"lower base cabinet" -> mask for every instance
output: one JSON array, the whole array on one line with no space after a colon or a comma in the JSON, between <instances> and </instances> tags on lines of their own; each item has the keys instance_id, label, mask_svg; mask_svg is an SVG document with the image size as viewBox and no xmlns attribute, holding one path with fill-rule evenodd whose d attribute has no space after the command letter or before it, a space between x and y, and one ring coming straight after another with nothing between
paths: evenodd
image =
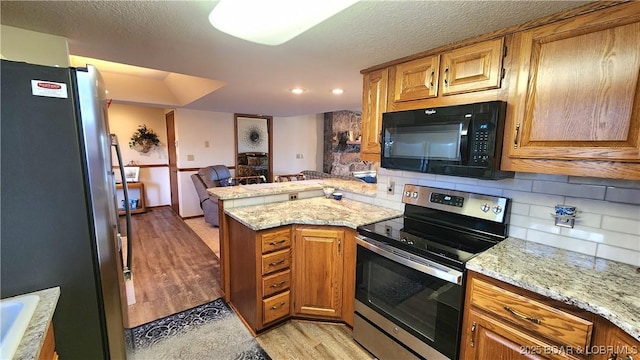
<instances>
[{"instance_id":1,"label":"lower base cabinet","mask_svg":"<svg viewBox=\"0 0 640 360\"><path fill-rule=\"evenodd\" d=\"M597 315L474 272L468 272L460 354L460 358L466 360L556 359L635 360L640 359L640 342L607 320Z\"/></svg>"},{"instance_id":2,"label":"lower base cabinet","mask_svg":"<svg viewBox=\"0 0 640 360\"><path fill-rule=\"evenodd\" d=\"M58 355L55 349L55 339L54 335L53 324L49 323L48 329L45 336L44 342L40 351L39 355L38 360L58 360Z\"/></svg>"},{"instance_id":3,"label":"lower base cabinet","mask_svg":"<svg viewBox=\"0 0 640 360\"><path fill-rule=\"evenodd\" d=\"M234 219L228 219L229 246L229 292L230 302L252 332L256 333L266 328L292 317L308 319L342 321L353 327L353 308L355 289L355 259L356 253L355 230L349 228L329 226L288 225L266 230L254 231Z\"/></svg>"},{"instance_id":4,"label":"lower base cabinet","mask_svg":"<svg viewBox=\"0 0 640 360\"><path fill-rule=\"evenodd\" d=\"M342 312L342 302L343 288L342 284L343 264L343 247L345 231L340 229L296 227L294 233L294 265L293 270L295 274L293 287L294 291L294 315L318 316L324 318L340 319Z\"/></svg>"}]
</instances>

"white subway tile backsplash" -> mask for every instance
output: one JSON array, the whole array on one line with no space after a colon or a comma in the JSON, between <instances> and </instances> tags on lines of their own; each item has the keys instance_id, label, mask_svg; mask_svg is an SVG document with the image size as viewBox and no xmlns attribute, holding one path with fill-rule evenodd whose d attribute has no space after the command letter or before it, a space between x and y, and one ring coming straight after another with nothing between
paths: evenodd
<instances>
[{"instance_id":1,"label":"white subway tile backsplash","mask_svg":"<svg viewBox=\"0 0 640 360\"><path fill-rule=\"evenodd\" d=\"M640 252L633 251L626 249L611 246L600 244L597 248L596 256L599 257L621 262L629 264L640 267Z\"/></svg>"},{"instance_id":2,"label":"white subway tile backsplash","mask_svg":"<svg viewBox=\"0 0 640 360\"><path fill-rule=\"evenodd\" d=\"M533 181L529 180L521 179L503 179L495 181L491 180L481 180L477 183L481 186L495 188L523 191L531 192L532 188Z\"/></svg>"},{"instance_id":3,"label":"white subway tile backsplash","mask_svg":"<svg viewBox=\"0 0 640 360\"><path fill-rule=\"evenodd\" d=\"M573 251L593 256L595 256L598 244L593 242L546 233L531 229L527 229L527 240L551 246Z\"/></svg>"},{"instance_id":4,"label":"white subway tile backsplash","mask_svg":"<svg viewBox=\"0 0 640 360\"><path fill-rule=\"evenodd\" d=\"M289 194L279 194L275 195L272 195L264 196L264 203L269 203L280 202L289 201Z\"/></svg>"},{"instance_id":5,"label":"white subway tile backsplash","mask_svg":"<svg viewBox=\"0 0 640 360\"><path fill-rule=\"evenodd\" d=\"M605 197L606 201L640 205L640 189L625 188L617 187L607 187Z\"/></svg>"},{"instance_id":6,"label":"white subway tile backsplash","mask_svg":"<svg viewBox=\"0 0 640 360\"><path fill-rule=\"evenodd\" d=\"M560 234L561 228L554 225L553 221L545 221L545 220L528 216L518 215L511 214L510 220L510 224L530 229L541 231L552 234Z\"/></svg>"},{"instance_id":7,"label":"white subway tile backsplash","mask_svg":"<svg viewBox=\"0 0 640 360\"><path fill-rule=\"evenodd\" d=\"M516 226L512 224L508 226L508 236L517 238L522 239L526 239L527 228Z\"/></svg>"},{"instance_id":8,"label":"white subway tile backsplash","mask_svg":"<svg viewBox=\"0 0 640 360\"><path fill-rule=\"evenodd\" d=\"M563 196L543 194L510 190L503 190L503 196L510 198L514 201L522 203L550 206L554 206L557 204L562 204L564 200Z\"/></svg>"},{"instance_id":9,"label":"white subway tile backsplash","mask_svg":"<svg viewBox=\"0 0 640 360\"><path fill-rule=\"evenodd\" d=\"M614 231L619 232L630 234L638 236L638 240L640 243L640 219L631 219L619 218L608 216L604 216L602 222L602 228Z\"/></svg>"},{"instance_id":10,"label":"white subway tile backsplash","mask_svg":"<svg viewBox=\"0 0 640 360\"><path fill-rule=\"evenodd\" d=\"M548 181L534 181L532 191L535 193L542 193L585 198L598 199L604 199L606 187L605 186L591 185L573 184Z\"/></svg>"},{"instance_id":11,"label":"white subway tile backsplash","mask_svg":"<svg viewBox=\"0 0 640 360\"><path fill-rule=\"evenodd\" d=\"M525 173L517 172L513 178L518 179L541 180L544 181L567 182L569 177L565 175L542 174L534 173Z\"/></svg>"},{"instance_id":12,"label":"white subway tile backsplash","mask_svg":"<svg viewBox=\"0 0 640 360\"><path fill-rule=\"evenodd\" d=\"M298 195L298 199L304 199L316 197L324 196L324 194L322 190L310 190L312 191L307 191L299 192Z\"/></svg>"},{"instance_id":13,"label":"white subway tile backsplash","mask_svg":"<svg viewBox=\"0 0 640 360\"><path fill-rule=\"evenodd\" d=\"M510 204L510 213L513 214L524 215L528 215L530 210L530 205L522 203L512 202Z\"/></svg>"},{"instance_id":14,"label":"white subway tile backsplash","mask_svg":"<svg viewBox=\"0 0 640 360\"><path fill-rule=\"evenodd\" d=\"M390 196L386 194L387 176L392 177L396 183L395 191L398 195L402 188L397 184L416 183L420 185L504 196L511 199L511 212L509 228L509 236L520 238L582 253L637 265L640 261L640 205L637 201L640 186L640 182L633 181L575 177L571 176L528 173L516 173L514 178L495 181L381 169L378 173L378 191L375 197L365 197L358 200L400 210L404 209L400 196ZM573 229L555 226L552 215L556 204L572 205L578 207L578 216Z\"/></svg>"},{"instance_id":15,"label":"white subway tile backsplash","mask_svg":"<svg viewBox=\"0 0 640 360\"><path fill-rule=\"evenodd\" d=\"M566 198L566 204L577 206L579 212L584 211L598 214L624 218L636 219L640 219L640 206L610 202L587 199L575 198Z\"/></svg>"},{"instance_id":16,"label":"white subway tile backsplash","mask_svg":"<svg viewBox=\"0 0 640 360\"><path fill-rule=\"evenodd\" d=\"M502 189L496 188L491 188L483 187L478 185L462 184L456 184L455 189L456 190L464 191L469 192L473 192L483 194L499 196L502 196Z\"/></svg>"},{"instance_id":17,"label":"white subway tile backsplash","mask_svg":"<svg viewBox=\"0 0 640 360\"><path fill-rule=\"evenodd\" d=\"M590 177L581 177L569 176L569 183L583 184L600 185L615 187L640 189L640 181L625 180L619 179L594 178Z\"/></svg>"},{"instance_id":18,"label":"white subway tile backsplash","mask_svg":"<svg viewBox=\"0 0 640 360\"><path fill-rule=\"evenodd\" d=\"M436 181L449 182L459 184L471 184L473 185L478 184L479 180L474 178L456 177L444 175L436 175Z\"/></svg>"}]
</instances>

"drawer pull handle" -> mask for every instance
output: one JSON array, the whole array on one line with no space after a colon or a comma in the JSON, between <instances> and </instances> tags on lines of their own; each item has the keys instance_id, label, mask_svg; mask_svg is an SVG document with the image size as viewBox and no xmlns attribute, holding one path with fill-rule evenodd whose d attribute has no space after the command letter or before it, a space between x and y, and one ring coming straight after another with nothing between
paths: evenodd
<instances>
[{"instance_id":1,"label":"drawer pull handle","mask_svg":"<svg viewBox=\"0 0 640 360\"><path fill-rule=\"evenodd\" d=\"M272 311L273 310L275 310L284 306L285 304L283 301L280 305L277 305L271 306Z\"/></svg>"},{"instance_id":2,"label":"drawer pull handle","mask_svg":"<svg viewBox=\"0 0 640 360\"><path fill-rule=\"evenodd\" d=\"M284 259L276 262L269 263L268 265L271 266L271 267L280 265L284 263L285 261Z\"/></svg>"},{"instance_id":3,"label":"drawer pull handle","mask_svg":"<svg viewBox=\"0 0 640 360\"><path fill-rule=\"evenodd\" d=\"M536 318L530 317L526 315L516 311L513 309L507 306L504 306L504 309L509 312L518 317L532 322L536 324L541 324L541 322L540 320Z\"/></svg>"},{"instance_id":4,"label":"drawer pull handle","mask_svg":"<svg viewBox=\"0 0 640 360\"><path fill-rule=\"evenodd\" d=\"M281 240L279 241L274 241L269 243L269 245L274 246L284 243L287 240Z\"/></svg>"},{"instance_id":5,"label":"drawer pull handle","mask_svg":"<svg viewBox=\"0 0 640 360\"><path fill-rule=\"evenodd\" d=\"M271 288L275 288L282 287L285 283L285 281L281 281L281 282L276 284L276 283L270 285Z\"/></svg>"}]
</instances>

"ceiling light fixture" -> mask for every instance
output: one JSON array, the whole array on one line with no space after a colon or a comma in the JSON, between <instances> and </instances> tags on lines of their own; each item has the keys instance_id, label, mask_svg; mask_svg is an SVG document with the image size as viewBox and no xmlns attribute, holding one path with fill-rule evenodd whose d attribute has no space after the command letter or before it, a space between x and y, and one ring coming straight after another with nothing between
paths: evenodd
<instances>
[{"instance_id":1,"label":"ceiling light fixture","mask_svg":"<svg viewBox=\"0 0 640 360\"><path fill-rule=\"evenodd\" d=\"M293 94L301 94L307 91L305 90L307 89L299 88L294 88L290 90Z\"/></svg>"},{"instance_id":2,"label":"ceiling light fixture","mask_svg":"<svg viewBox=\"0 0 640 360\"><path fill-rule=\"evenodd\" d=\"M209 16L209 22L217 29L233 36L256 43L267 45L279 45L297 36L330 17L352 5L359 0L224 0L220 0Z\"/></svg>"},{"instance_id":3,"label":"ceiling light fixture","mask_svg":"<svg viewBox=\"0 0 640 360\"><path fill-rule=\"evenodd\" d=\"M336 95L339 95L344 93L344 90L340 88L334 88L336 89L332 89L332 93Z\"/></svg>"}]
</instances>

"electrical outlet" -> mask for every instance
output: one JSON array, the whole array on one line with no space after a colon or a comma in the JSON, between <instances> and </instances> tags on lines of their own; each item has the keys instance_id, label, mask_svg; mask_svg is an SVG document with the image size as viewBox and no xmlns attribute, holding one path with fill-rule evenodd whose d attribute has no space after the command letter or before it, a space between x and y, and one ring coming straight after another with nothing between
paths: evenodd
<instances>
[{"instance_id":1,"label":"electrical outlet","mask_svg":"<svg viewBox=\"0 0 640 360\"><path fill-rule=\"evenodd\" d=\"M298 196L298 193L293 193L289 194L289 200L297 200Z\"/></svg>"},{"instance_id":2,"label":"electrical outlet","mask_svg":"<svg viewBox=\"0 0 640 360\"><path fill-rule=\"evenodd\" d=\"M394 193L395 181L390 181L387 186L387 194L393 195Z\"/></svg>"},{"instance_id":3,"label":"electrical outlet","mask_svg":"<svg viewBox=\"0 0 640 360\"><path fill-rule=\"evenodd\" d=\"M204 143L204 147L207 148L209 148L209 141L205 141Z\"/></svg>"}]
</instances>

